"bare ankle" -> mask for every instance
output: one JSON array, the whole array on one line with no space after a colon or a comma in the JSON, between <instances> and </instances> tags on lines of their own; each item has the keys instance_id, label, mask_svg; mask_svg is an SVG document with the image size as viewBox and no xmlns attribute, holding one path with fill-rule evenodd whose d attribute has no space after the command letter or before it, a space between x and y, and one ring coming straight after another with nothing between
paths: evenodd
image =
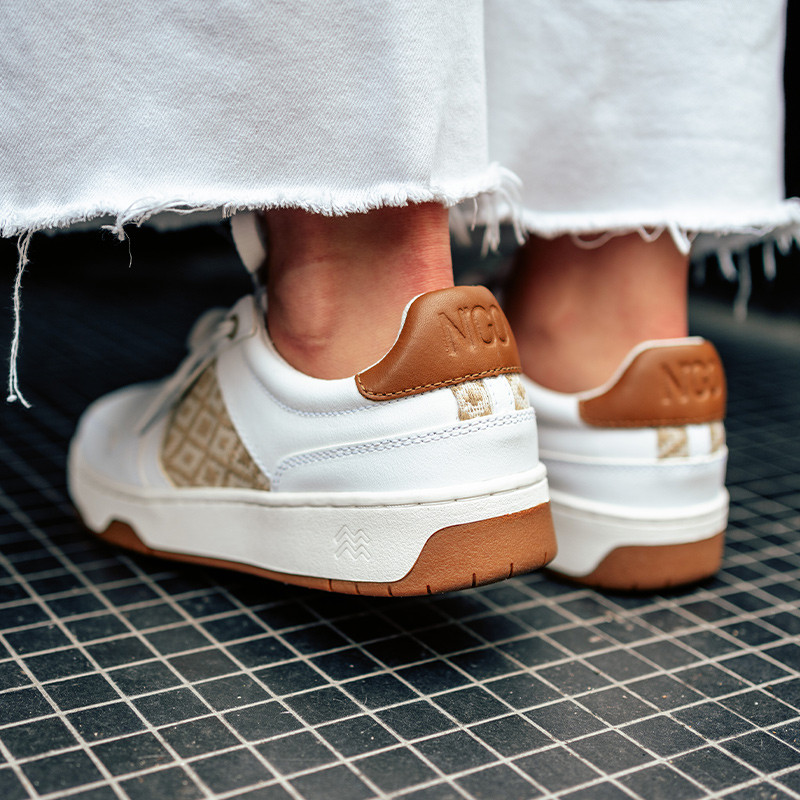
<instances>
[{"instance_id":1,"label":"bare ankle","mask_svg":"<svg viewBox=\"0 0 800 800\"><path fill-rule=\"evenodd\" d=\"M276 348L292 366L314 377L330 379L348 377L374 363L387 352L397 335L404 307L415 295L453 285L446 209L434 203L384 209L343 217L325 217L294 209L276 209L265 214L270 248L266 280L269 310L268 327Z\"/></svg>"},{"instance_id":2,"label":"bare ankle","mask_svg":"<svg viewBox=\"0 0 800 800\"><path fill-rule=\"evenodd\" d=\"M648 243L637 234L615 237L598 249L582 249L567 236L552 240L532 239L518 252L509 285L507 313L517 339L524 371L535 381L556 391L573 392L594 388L609 378L632 347L645 340L682 337L687 334L687 257L680 254L669 237L664 235Z\"/></svg>"}]
</instances>

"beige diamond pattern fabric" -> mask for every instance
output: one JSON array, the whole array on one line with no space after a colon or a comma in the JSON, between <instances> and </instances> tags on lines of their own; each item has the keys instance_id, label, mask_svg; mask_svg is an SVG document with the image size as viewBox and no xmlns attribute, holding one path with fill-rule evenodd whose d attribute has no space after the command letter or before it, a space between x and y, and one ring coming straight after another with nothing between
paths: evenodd
<instances>
[{"instance_id":1,"label":"beige diamond pattern fabric","mask_svg":"<svg viewBox=\"0 0 800 800\"><path fill-rule=\"evenodd\" d=\"M688 433L685 427L658 427L658 458L661 459L683 457L689 456L688 443Z\"/></svg>"},{"instance_id":2,"label":"beige diamond pattern fabric","mask_svg":"<svg viewBox=\"0 0 800 800\"><path fill-rule=\"evenodd\" d=\"M450 387L458 403L459 420L466 420L488 415L492 413L491 397L482 381L478 380L455 385Z\"/></svg>"},{"instance_id":3,"label":"beige diamond pattern fabric","mask_svg":"<svg viewBox=\"0 0 800 800\"><path fill-rule=\"evenodd\" d=\"M726 437L724 423L720 422L710 422L711 452L718 452L725 444Z\"/></svg>"},{"instance_id":4,"label":"beige diamond pattern fabric","mask_svg":"<svg viewBox=\"0 0 800 800\"><path fill-rule=\"evenodd\" d=\"M515 405L515 410L523 410L529 408L530 406L526 393L519 374L507 374L506 377L511 387Z\"/></svg>"},{"instance_id":5,"label":"beige diamond pattern fabric","mask_svg":"<svg viewBox=\"0 0 800 800\"><path fill-rule=\"evenodd\" d=\"M165 473L173 485L181 487L224 487L250 488L268 491L271 487L269 478L262 473L241 441L226 409L216 376L216 367L213 363L202 374L180 401L168 424L161 451L161 461Z\"/></svg>"}]
</instances>

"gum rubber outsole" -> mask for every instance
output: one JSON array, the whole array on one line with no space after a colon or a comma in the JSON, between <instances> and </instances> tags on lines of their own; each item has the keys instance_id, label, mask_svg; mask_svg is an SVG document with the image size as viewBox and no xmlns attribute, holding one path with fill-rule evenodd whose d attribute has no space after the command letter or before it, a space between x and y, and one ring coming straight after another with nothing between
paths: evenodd
<instances>
[{"instance_id":1,"label":"gum rubber outsole","mask_svg":"<svg viewBox=\"0 0 800 800\"><path fill-rule=\"evenodd\" d=\"M554 570L549 570L553 575L571 582L601 589L623 591L652 591L696 583L714 575L720 569L724 544L724 531L714 536L695 542L668 545L619 547L610 552L591 573L581 576L576 576Z\"/></svg>"},{"instance_id":2,"label":"gum rubber outsole","mask_svg":"<svg viewBox=\"0 0 800 800\"><path fill-rule=\"evenodd\" d=\"M94 534L106 542L140 553L206 566L226 568L304 587L348 594L397 597L432 594L492 583L542 567L556 556L556 543L549 503L543 503L533 508L476 522L454 525L438 530L427 541L410 571L401 579L391 582L355 582L277 572L249 564L155 549L148 546L128 523L115 520L102 532Z\"/></svg>"}]
</instances>

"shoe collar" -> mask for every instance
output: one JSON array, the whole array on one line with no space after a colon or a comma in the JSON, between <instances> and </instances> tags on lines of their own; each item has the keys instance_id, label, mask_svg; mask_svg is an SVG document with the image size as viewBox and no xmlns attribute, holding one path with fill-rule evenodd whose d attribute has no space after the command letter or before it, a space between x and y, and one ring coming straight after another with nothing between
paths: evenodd
<instances>
[{"instance_id":1,"label":"shoe collar","mask_svg":"<svg viewBox=\"0 0 800 800\"><path fill-rule=\"evenodd\" d=\"M640 343L630 350L612 375L602 384L596 388L573 394L579 400L586 400L604 394L617 383L635 359L641 353L654 348L663 348L702 344L706 340L698 336L692 336L670 339L646 340Z\"/></svg>"},{"instance_id":2,"label":"shoe collar","mask_svg":"<svg viewBox=\"0 0 800 800\"><path fill-rule=\"evenodd\" d=\"M583 402L602 396L611 390L619 381L635 359L644 352L656 348L664 348L702 344L705 340L701 337L687 337L683 338L644 341L632 348L609 379L599 386L591 389L575 393L559 392L540 385L528 377L523 375L523 381L530 403L535 409L540 422L547 421L551 423L572 426L583 426L583 422L580 409Z\"/></svg>"}]
</instances>

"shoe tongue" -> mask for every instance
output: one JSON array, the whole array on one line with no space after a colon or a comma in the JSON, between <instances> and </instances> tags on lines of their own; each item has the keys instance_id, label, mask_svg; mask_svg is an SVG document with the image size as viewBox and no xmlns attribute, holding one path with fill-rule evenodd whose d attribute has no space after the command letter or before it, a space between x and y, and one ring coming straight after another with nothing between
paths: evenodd
<instances>
[{"instance_id":1,"label":"shoe tongue","mask_svg":"<svg viewBox=\"0 0 800 800\"><path fill-rule=\"evenodd\" d=\"M508 323L494 296L485 287L454 287L417 296L407 307L401 329L395 344L381 361L356 376L357 385L364 396L374 400L385 400L419 393L463 382L501 374L521 371L516 345Z\"/></svg>"}]
</instances>

